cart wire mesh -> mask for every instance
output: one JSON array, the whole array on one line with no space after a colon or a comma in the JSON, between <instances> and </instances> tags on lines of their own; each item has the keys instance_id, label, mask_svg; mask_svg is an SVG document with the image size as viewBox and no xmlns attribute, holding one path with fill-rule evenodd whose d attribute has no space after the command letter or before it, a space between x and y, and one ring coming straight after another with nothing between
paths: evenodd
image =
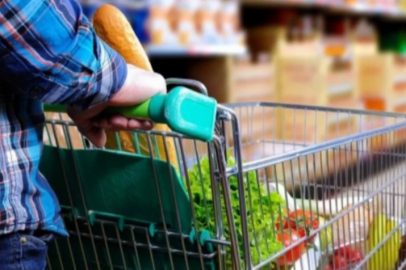
<instances>
[{"instance_id":1,"label":"cart wire mesh","mask_svg":"<svg viewBox=\"0 0 406 270\"><path fill-rule=\"evenodd\" d=\"M49 247L48 269L310 269L396 269L403 266L400 242L404 228L406 186L405 182L406 126L405 116L399 114L259 102L255 103L225 104L228 109L220 110L215 140L211 143L200 142L175 133L168 133L133 131L131 141L137 154L124 153L118 140L118 149L95 149L82 137L66 115L48 113L44 137L46 146L41 169L56 192L61 204L61 212L71 237L56 239ZM156 161L170 159L167 151L157 152L157 140L171 141L176 145L178 165L175 169L169 162ZM355 261L347 260L346 265L337 265L337 254L344 246L363 255ZM151 155L142 157L139 142L142 136L146 139ZM137 178L136 163L141 163L150 178L144 179ZM313 214L310 218L301 216L306 210ZM139 205L151 207L143 211ZM383 219L386 226L378 226Z\"/></svg>"}]
</instances>

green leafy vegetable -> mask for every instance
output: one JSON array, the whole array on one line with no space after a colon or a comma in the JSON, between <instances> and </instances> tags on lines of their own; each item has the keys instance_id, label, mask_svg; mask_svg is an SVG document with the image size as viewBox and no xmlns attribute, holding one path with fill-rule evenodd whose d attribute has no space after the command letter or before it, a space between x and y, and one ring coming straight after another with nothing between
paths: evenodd
<instances>
[{"instance_id":1,"label":"green leafy vegetable","mask_svg":"<svg viewBox=\"0 0 406 270\"><path fill-rule=\"evenodd\" d=\"M276 240L276 232L274 224L280 213L281 207L285 202L281 196L276 192L269 192L257 179L256 171L251 171L244 174L244 184L247 213L241 213L240 208L237 177L232 175L229 179L229 183L234 220L236 227L240 251L241 260L242 266L244 257L242 243L241 214L247 215L249 236L251 249L250 250L253 263L256 264L268 258L283 248L282 244ZM205 229L210 231L214 236L216 233L215 220L212 188L209 165L209 159L205 156L199 163L194 165L188 172L192 197L194 204L198 229L201 230ZM226 214L226 210L222 191L221 196L222 219L224 226L224 233L227 240L229 239L229 229ZM227 162L229 166L235 165L235 160L228 155ZM226 259L227 266L231 267L231 258L229 255Z\"/></svg>"}]
</instances>

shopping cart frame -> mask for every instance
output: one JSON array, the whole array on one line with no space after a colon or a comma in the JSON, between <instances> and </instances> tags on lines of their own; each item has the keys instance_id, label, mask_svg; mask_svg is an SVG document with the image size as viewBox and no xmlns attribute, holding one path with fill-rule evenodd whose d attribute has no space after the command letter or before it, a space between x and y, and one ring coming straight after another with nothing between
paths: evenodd
<instances>
[{"instance_id":1,"label":"shopping cart frame","mask_svg":"<svg viewBox=\"0 0 406 270\"><path fill-rule=\"evenodd\" d=\"M233 211L229 197L227 179L231 176L236 176L238 180L239 191L240 197L239 202L241 212L246 212L246 207L243 172L256 170L283 162L302 156L311 155L321 151L326 151L333 148L356 141L385 134L394 130L406 128L406 120L393 124L368 131L364 131L360 133L308 146L304 148L260 159L255 161L242 162L242 144L240 134L240 123L234 109L246 106L280 107L293 109L310 110L325 112L366 115L387 117L406 118L405 115L395 113L366 111L353 109L340 109L315 106L299 105L279 103L263 102L251 102L249 103L229 104L219 105L217 117L219 121L216 126L216 134L212 142L208 144L208 154L211 160L210 164L212 177L219 181L222 187L223 195L225 199L227 219L229 220L230 242L212 239L212 243L220 243L225 246L229 245L231 249L233 261L233 269L242 269L240 259L240 251L236 233L235 222L233 222ZM259 264L254 266L251 260L247 217L241 214L241 219L243 242L244 261L245 269L257 269L271 262L272 258L263 261ZM232 135L234 147L234 157L236 161L236 166L230 167L226 164L227 139L224 126L225 122L230 122L234 131ZM176 78L167 80L168 85L178 84L195 88L203 94L207 94L207 90L201 83L191 80L181 80ZM182 135L172 132L164 132L150 131L148 132L140 131L140 133L176 138L180 140L188 138ZM54 129L56 124L67 127L75 125L62 120L52 120L47 122L52 124ZM221 217L216 224L221 232ZM149 140L149 148L152 152L152 142ZM68 141L71 140L68 131L67 133ZM283 255L283 251L273 256ZM214 190L215 194L220 191ZM353 210L357 207L353 205ZM182 146L180 148L182 152Z\"/></svg>"}]
</instances>

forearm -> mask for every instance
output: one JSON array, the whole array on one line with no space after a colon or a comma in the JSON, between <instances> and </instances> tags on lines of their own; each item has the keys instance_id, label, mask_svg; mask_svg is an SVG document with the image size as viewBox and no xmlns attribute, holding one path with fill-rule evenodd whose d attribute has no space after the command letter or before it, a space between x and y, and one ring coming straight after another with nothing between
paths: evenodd
<instances>
[{"instance_id":1,"label":"forearm","mask_svg":"<svg viewBox=\"0 0 406 270\"><path fill-rule=\"evenodd\" d=\"M8 83L21 94L35 98L47 103L56 103L73 106L82 110L110 100L123 86L127 75L127 67L123 58L98 38L87 18L83 16L79 4L72 0L55 1L35 0L25 1L1 1L5 3L0 11L0 78Z\"/></svg>"},{"instance_id":2,"label":"forearm","mask_svg":"<svg viewBox=\"0 0 406 270\"><path fill-rule=\"evenodd\" d=\"M159 74L148 71L143 70L137 67L128 64L128 75L126 80L120 91L115 94L107 103L108 106L129 106L141 103L153 96L159 93L166 93L166 83L164 78Z\"/></svg>"}]
</instances>

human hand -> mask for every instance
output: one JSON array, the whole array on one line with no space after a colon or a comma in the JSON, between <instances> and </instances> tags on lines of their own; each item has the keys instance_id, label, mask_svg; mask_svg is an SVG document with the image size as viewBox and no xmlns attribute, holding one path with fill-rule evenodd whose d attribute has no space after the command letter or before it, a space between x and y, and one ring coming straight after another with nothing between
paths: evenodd
<instances>
[{"instance_id":1,"label":"human hand","mask_svg":"<svg viewBox=\"0 0 406 270\"><path fill-rule=\"evenodd\" d=\"M119 131L140 129L143 130L149 130L153 128L153 124L150 120L134 119L127 118L121 115L101 116L100 113L108 107L115 106L128 106L140 104L158 93L166 93L166 84L164 79L161 75L140 69L132 65L128 64L127 78L122 88L107 102L94 107L85 111L78 111L70 107L67 109L67 113L77 126L80 132L93 144L97 147L103 147L106 142L106 137L105 130Z\"/></svg>"}]
</instances>

